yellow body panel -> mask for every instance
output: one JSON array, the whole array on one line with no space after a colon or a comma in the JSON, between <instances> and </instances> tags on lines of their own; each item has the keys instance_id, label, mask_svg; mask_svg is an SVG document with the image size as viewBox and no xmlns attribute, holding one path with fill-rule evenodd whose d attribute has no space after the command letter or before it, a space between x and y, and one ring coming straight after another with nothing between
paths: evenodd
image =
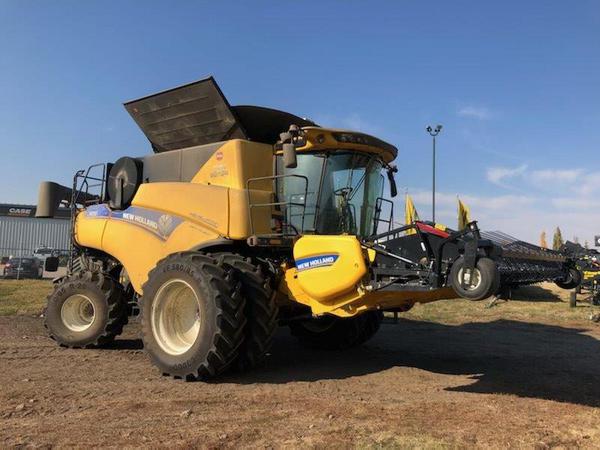
<instances>
[{"instance_id":1,"label":"yellow body panel","mask_svg":"<svg viewBox=\"0 0 600 450\"><path fill-rule=\"evenodd\" d=\"M354 307L354 303L361 299L365 294L363 290L359 287L344 294L342 294L327 302L320 301L312 297L304 291L298 279L298 273L295 267L286 270L279 286L279 291L290 300L300 303L306 306L310 307L313 315L333 314L342 317L349 317L363 311L364 307L358 310Z\"/></svg>"},{"instance_id":2,"label":"yellow body panel","mask_svg":"<svg viewBox=\"0 0 600 450\"><path fill-rule=\"evenodd\" d=\"M355 289L325 302L320 301L312 297L304 291L298 279L298 273L295 267L285 271L278 290L288 299L302 304L311 308L312 314L317 316L325 314L330 314L342 317L350 317L372 309L392 309L407 310L417 303L427 303L439 300L457 298L457 295L452 288L445 288L420 291L368 291L359 286Z\"/></svg>"},{"instance_id":3,"label":"yellow body panel","mask_svg":"<svg viewBox=\"0 0 600 450\"><path fill-rule=\"evenodd\" d=\"M189 183L147 183L140 186L131 205L167 213L175 214L202 225L215 233L224 236L229 234L229 191L226 187Z\"/></svg>"},{"instance_id":4,"label":"yellow body panel","mask_svg":"<svg viewBox=\"0 0 600 450\"><path fill-rule=\"evenodd\" d=\"M449 299L458 297L452 288L447 288L418 291L369 291L361 282L367 274L366 261L373 262L372 252L362 248L356 237L347 235L335 236L304 236L297 241L294 247L294 256L296 267L284 268L284 275L279 290L290 299L310 307L313 315L331 314L343 317L353 316L370 309L408 309L416 303L425 303L442 299Z\"/></svg>"},{"instance_id":5,"label":"yellow body panel","mask_svg":"<svg viewBox=\"0 0 600 450\"><path fill-rule=\"evenodd\" d=\"M81 220L83 217L83 213L78 214L74 228L74 239L79 245L96 249L102 249L102 241L107 220L101 217L97 217L90 213L90 211L86 211L86 214L89 220Z\"/></svg>"},{"instance_id":6,"label":"yellow body panel","mask_svg":"<svg viewBox=\"0 0 600 450\"><path fill-rule=\"evenodd\" d=\"M319 151L328 151L340 149L358 151L368 153L374 153L380 155L385 162L391 162L396 156L391 149L381 147L373 145L362 144L354 142L341 142L334 138L334 133L351 134L357 134L352 131L344 130L328 129L316 127L304 127L303 129L306 141L306 145L297 148L298 152Z\"/></svg>"},{"instance_id":7,"label":"yellow body panel","mask_svg":"<svg viewBox=\"0 0 600 450\"><path fill-rule=\"evenodd\" d=\"M151 269L163 258L172 253L194 249L221 239L243 240L251 235L247 182L249 178L267 177L273 174L273 146L241 140L231 140L222 145L200 169L191 182L162 182L144 183L139 187L130 207L123 211L111 211L105 204L87 208L78 214L75 225L75 239L79 245L104 251L114 257L125 267L135 289L139 293ZM253 203L267 203L273 200L272 181L252 182L250 193ZM270 233L271 213L270 208L253 208L254 233Z\"/></svg>"},{"instance_id":8,"label":"yellow body panel","mask_svg":"<svg viewBox=\"0 0 600 450\"><path fill-rule=\"evenodd\" d=\"M246 189L246 182L251 178L267 177L273 175L273 149L270 145L236 139L227 142L216 151L214 155L206 162L193 179L191 183L200 183L210 185L218 185L240 190ZM272 191L272 181L253 182L250 189Z\"/></svg>"},{"instance_id":9,"label":"yellow body panel","mask_svg":"<svg viewBox=\"0 0 600 450\"><path fill-rule=\"evenodd\" d=\"M325 302L355 289L361 279L366 275L367 271L361 246L356 237L352 236L307 235L300 238L294 245L293 254L296 264L297 275L299 284L308 295L321 302Z\"/></svg>"},{"instance_id":10,"label":"yellow body panel","mask_svg":"<svg viewBox=\"0 0 600 450\"><path fill-rule=\"evenodd\" d=\"M588 281L593 279L597 276L600 275L600 271L596 270L584 270L583 273L583 280Z\"/></svg>"}]
</instances>

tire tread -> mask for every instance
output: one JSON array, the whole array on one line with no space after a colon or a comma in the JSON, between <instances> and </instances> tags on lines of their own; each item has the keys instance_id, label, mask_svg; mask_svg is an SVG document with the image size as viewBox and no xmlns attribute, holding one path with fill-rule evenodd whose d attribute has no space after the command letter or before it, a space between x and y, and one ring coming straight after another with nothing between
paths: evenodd
<instances>
[{"instance_id":1,"label":"tire tread","mask_svg":"<svg viewBox=\"0 0 600 450\"><path fill-rule=\"evenodd\" d=\"M44 325L50 337L64 347L71 348L97 348L105 346L113 342L116 337L122 333L124 327L128 322L127 306L121 285L106 274L84 270L63 278L59 283L55 284L52 293L48 295L47 300L48 306L52 301L59 290L70 284L90 283L96 286L103 292L108 308L108 320L101 333L97 336L93 342L83 345L73 344L66 342L53 332L46 319L44 321ZM45 310L43 315L46 317Z\"/></svg>"}]
</instances>

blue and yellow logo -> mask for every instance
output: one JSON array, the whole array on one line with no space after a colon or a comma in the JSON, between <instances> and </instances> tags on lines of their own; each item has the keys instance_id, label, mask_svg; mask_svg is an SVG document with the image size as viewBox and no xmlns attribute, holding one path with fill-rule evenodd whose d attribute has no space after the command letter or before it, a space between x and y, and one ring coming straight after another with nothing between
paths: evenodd
<instances>
[{"instance_id":1,"label":"blue and yellow logo","mask_svg":"<svg viewBox=\"0 0 600 450\"><path fill-rule=\"evenodd\" d=\"M325 267L333 265L337 260L340 256L337 254L324 254L300 259L296 260L296 267L298 271L301 271L321 267Z\"/></svg>"}]
</instances>

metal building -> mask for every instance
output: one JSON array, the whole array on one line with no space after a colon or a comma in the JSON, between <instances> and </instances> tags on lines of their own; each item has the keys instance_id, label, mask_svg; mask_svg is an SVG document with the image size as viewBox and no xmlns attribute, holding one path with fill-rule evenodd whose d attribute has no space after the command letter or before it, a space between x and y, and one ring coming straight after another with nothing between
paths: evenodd
<instances>
[{"instance_id":1,"label":"metal building","mask_svg":"<svg viewBox=\"0 0 600 450\"><path fill-rule=\"evenodd\" d=\"M35 218L36 207L31 205L0 204L0 257L15 256L30 256L37 247L47 247L59 250L69 249L70 227L70 213L68 209L60 209L57 218Z\"/></svg>"}]
</instances>

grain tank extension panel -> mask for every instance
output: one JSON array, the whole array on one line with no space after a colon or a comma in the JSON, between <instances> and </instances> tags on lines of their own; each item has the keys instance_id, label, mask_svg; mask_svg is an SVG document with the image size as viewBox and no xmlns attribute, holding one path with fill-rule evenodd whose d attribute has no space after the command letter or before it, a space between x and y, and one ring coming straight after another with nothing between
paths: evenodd
<instances>
[{"instance_id":1,"label":"grain tank extension panel","mask_svg":"<svg viewBox=\"0 0 600 450\"><path fill-rule=\"evenodd\" d=\"M254 106L237 106L231 107L213 77L205 79L125 103L126 109L152 144L154 151L158 153L239 138L272 144L278 139L279 133L288 129L291 124L302 126L315 126L313 122L282 111Z\"/></svg>"},{"instance_id":2,"label":"grain tank extension panel","mask_svg":"<svg viewBox=\"0 0 600 450\"><path fill-rule=\"evenodd\" d=\"M234 116L226 99L213 78L209 78L128 102L124 106L152 144L155 153L189 147L236 138L246 138L245 132Z\"/></svg>"}]
</instances>

